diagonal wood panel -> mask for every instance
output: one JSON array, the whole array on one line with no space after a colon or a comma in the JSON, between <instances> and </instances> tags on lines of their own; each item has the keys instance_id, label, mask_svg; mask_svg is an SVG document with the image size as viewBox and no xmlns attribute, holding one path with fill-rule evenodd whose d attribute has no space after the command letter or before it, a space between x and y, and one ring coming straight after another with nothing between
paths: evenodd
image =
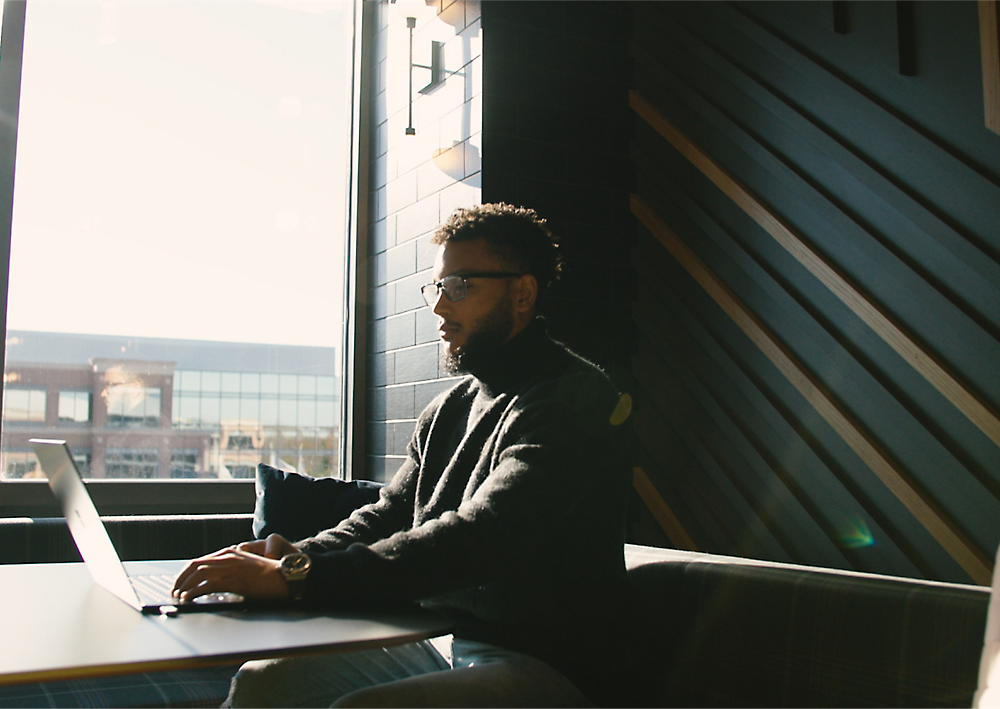
<instances>
[{"instance_id":1,"label":"diagonal wood panel","mask_svg":"<svg viewBox=\"0 0 1000 709\"><path fill-rule=\"evenodd\" d=\"M883 313L817 253L797 234L727 171L701 150L638 93L630 91L630 104L634 111L742 209L834 294L996 445L1000 448L1000 417L966 388L931 354L919 347L907 333L887 315Z\"/></svg>"},{"instance_id":2,"label":"diagonal wood panel","mask_svg":"<svg viewBox=\"0 0 1000 709\"><path fill-rule=\"evenodd\" d=\"M634 467L633 472L633 486L659 525L678 549L693 551L698 551L698 547L660 494L642 467Z\"/></svg>"},{"instance_id":3,"label":"diagonal wood panel","mask_svg":"<svg viewBox=\"0 0 1000 709\"><path fill-rule=\"evenodd\" d=\"M754 315L669 227L637 195L631 197L632 212L647 230L663 244L672 255L768 358L799 392L969 575L978 583L988 585L992 579L992 561L974 544L936 503L864 430L863 426L839 406L832 396L809 374L807 369Z\"/></svg>"}]
</instances>

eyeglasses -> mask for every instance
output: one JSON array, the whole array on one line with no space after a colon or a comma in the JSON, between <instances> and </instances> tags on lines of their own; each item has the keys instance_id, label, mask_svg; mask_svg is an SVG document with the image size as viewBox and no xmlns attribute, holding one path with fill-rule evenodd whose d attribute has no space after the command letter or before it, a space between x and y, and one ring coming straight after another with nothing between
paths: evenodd
<instances>
[{"instance_id":1,"label":"eyeglasses","mask_svg":"<svg viewBox=\"0 0 1000 709\"><path fill-rule=\"evenodd\" d=\"M510 272L470 272L465 274L447 276L441 280L423 285L420 290L423 297L428 306L433 308L437 303L440 293L444 293L445 297L452 302L464 299L467 294L467 279L474 278L498 278L519 277L525 274Z\"/></svg>"}]
</instances>

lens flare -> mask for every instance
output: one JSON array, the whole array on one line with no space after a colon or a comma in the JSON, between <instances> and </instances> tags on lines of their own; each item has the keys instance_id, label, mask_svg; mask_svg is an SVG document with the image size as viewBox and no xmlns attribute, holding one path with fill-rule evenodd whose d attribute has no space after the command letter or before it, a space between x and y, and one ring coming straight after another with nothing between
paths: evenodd
<instances>
[{"instance_id":1,"label":"lens flare","mask_svg":"<svg viewBox=\"0 0 1000 709\"><path fill-rule=\"evenodd\" d=\"M863 518L846 514L837 522L838 542L843 546L850 549L858 549L875 545L874 537L867 524Z\"/></svg>"}]
</instances>

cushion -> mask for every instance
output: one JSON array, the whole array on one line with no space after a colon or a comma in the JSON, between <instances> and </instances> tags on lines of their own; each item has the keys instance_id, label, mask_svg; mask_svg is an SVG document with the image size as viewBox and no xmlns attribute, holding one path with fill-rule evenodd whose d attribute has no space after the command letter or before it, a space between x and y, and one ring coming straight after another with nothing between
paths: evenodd
<instances>
[{"instance_id":1,"label":"cushion","mask_svg":"<svg viewBox=\"0 0 1000 709\"><path fill-rule=\"evenodd\" d=\"M252 527L255 538L262 539L275 532L292 541L312 536L318 532L333 527L359 507L377 501L382 484L369 481L347 481L331 478L316 478L293 472L283 471L262 463L257 466L256 483L256 502Z\"/></svg>"}]
</instances>

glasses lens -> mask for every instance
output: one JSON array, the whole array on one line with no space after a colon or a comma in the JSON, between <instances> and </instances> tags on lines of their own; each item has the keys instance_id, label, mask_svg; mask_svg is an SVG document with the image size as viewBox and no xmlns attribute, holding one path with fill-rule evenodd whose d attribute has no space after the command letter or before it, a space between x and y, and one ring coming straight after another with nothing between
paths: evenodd
<instances>
[{"instance_id":1,"label":"glasses lens","mask_svg":"<svg viewBox=\"0 0 1000 709\"><path fill-rule=\"evenodd\" d=\"M467 294L466 284L462 276L449 276L436 283L431 283L421 286L420 291L427 305L433 308L436 304L440 292L443 291L448 300L453 302L465 298Z\"/></svg>"},{"instance_id":2,"label":"glasses lens","mask_svg":"<svg viewBox=\"0 0 1000 709\"><path fill-rule=\"evenodd\" d=\"M460 276L449 276L440 281L440 285L448 299L453 302L465 298L467 293L465 280Z\"/></svg>"},{"instance_id":3,"label":"glasses lens","mask_svg":"<svg viewBox=\"0 0 1000 709\"><path fill-rule=\"evenodd\" d=\"M429 307L433 307L435 304L438 296L439 288L437 283L431 283L422 286L420 290L423 297L426 303Z\"/></svg>"}]
</instances>

